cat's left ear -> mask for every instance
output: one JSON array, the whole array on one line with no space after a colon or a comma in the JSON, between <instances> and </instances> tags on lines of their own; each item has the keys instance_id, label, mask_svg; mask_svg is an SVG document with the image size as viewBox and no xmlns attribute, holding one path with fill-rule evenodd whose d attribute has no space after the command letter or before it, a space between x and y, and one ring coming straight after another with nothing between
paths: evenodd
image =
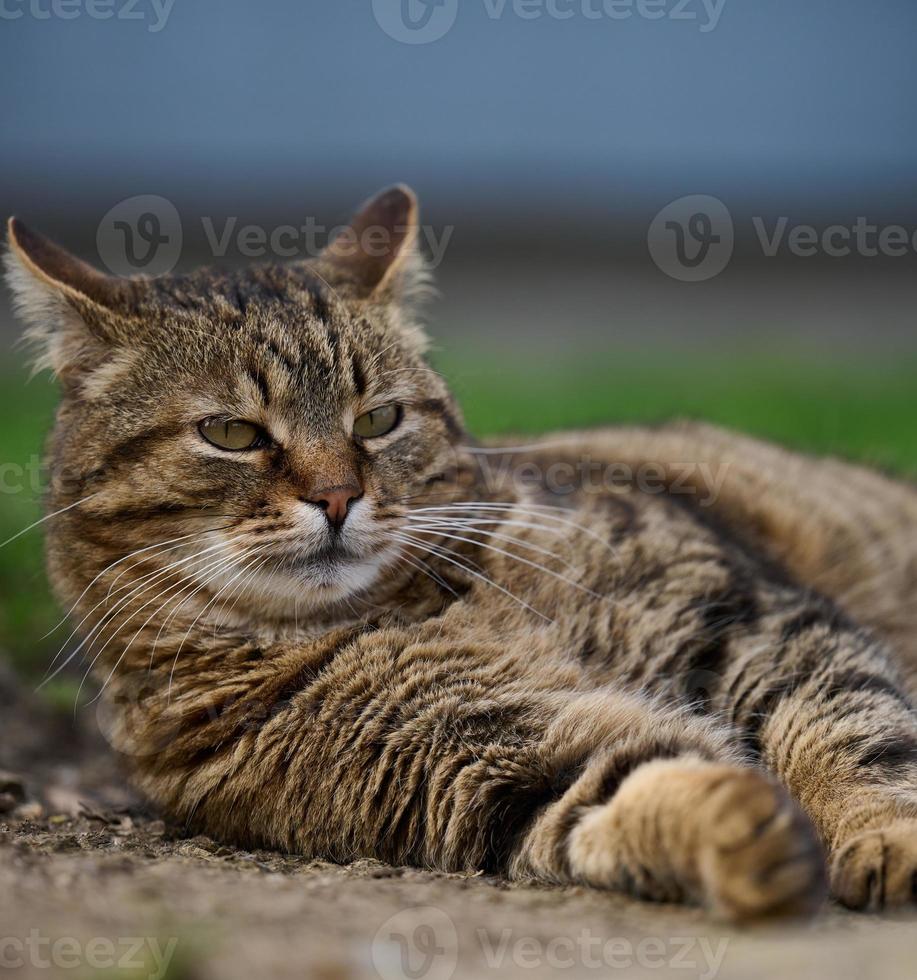
<instances>
[{"instance_id":1,"label":"cat's left ear","mask_svg":"<svg viewBox=\"0 0 917 980\"><path fill-rule=\"evenodd\" d=\"M7 281L13 294L15 309L26 325L28 338L36 349L35 370L49 368L64 380L96 367L105 360L113 348L129 339L128 319L141 285L140 281L120 279L103 274L54 243L29 229L19 219L11 218L8 223Z\"/></svg>"},{"instance_id":2,"label":"cat's left ear","mask_svg":"<svg viewBox=\"0 0 917 980\"><path fill-rule=\"evenodd\" d=\"M398 185L380 193L362 207L347 227L334 238L312 267L335 288L350 298L398 304L408 299L425 284L424 262L418 248L418 202L413 190L403 185Z\"/></svg>"}]
</instances>

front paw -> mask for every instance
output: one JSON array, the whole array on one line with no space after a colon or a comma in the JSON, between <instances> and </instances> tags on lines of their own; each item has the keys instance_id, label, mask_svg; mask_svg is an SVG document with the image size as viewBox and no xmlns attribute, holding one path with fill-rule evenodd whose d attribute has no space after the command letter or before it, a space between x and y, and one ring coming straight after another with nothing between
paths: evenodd
<instances>
[{"instance_id":1,"label":"front paw","mask_svg":"<svg viewBox=\"0 0 917 980\"><path fill-rule=\"evenodd\" d=\"M825 894L825 874L822 848L808 819L780 786L767 777L754 771L736 771L713 788L700 816L706 825L701 832L698 865L707 903L721 918L741 920L766 916L808 914L818 907Z\"/></svg>"},{"instance_id":2,"label":"front paw","mask_svg":"<svg viewBox=\"0 0 917 980\"><path fill-rule=\"evenodd\" d=\"M917 904L917 819L901 819L880 828L863 831L852 838L838 850L831 863L831 894L842 904L852 909L864 911L879 911L883 909Z\"/></svg>"},{"instance_id":3,"label":"front paw","mask_svg":"<svg viewBox=\"0 0 917 980\"><path fill-rule=\"evenodd\" d=\"M721 918L734 921L769 916L806 914L819 905L825 893L824 855L810 822L780 786L760 771L687 758L646 763L625 780L610 803L590 809L570 834L570 865L578 879L604 887L622 888L638 896L663 901L699 901Z\"/></svg>"}]
</instances>

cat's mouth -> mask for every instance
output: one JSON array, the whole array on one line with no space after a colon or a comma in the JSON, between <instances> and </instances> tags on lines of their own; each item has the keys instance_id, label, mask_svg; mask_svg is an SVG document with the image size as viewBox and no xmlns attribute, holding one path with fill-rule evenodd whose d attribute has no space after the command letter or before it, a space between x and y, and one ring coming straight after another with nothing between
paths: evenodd
<instances>
[{"instance_id":1,"label":"cat's mouth","mask_svg":"<svg viewBox=\"0 0 917 980\"><path fill-rule=\"evenodd\" d=\"M397 560L397 545L383 533L344 533L315 536L299 535L295 538L258 544L257 539L229 552L235 553L229 565L223 567L211 586L220 596L229 596L232 613L245 621L253 608L260 617L279 621L295 619L364 593L376 585L388 566Z\"/></svg>"},{"instance_id":2,"label":"cat's mouth","mask_svg":"<svg viewBox=\"0 0 917 980\"><path fill-rule=\"evenodd\" d=\"M335 574L347 567L364 563L368 556L364 553L358 552L338 541L333 540L316 549L305 551L298 549L276 556L275 565L277 573L303 576L317 584L325 584L326 580L334 578Z\"/></svg>"},{"instance_id":3,"label":"cat's mouth","mask_svg":"<svg viewBox=\"0 0 917 980\"><path fill-rule=\"evenodd\" d=\"M331 539L315 548L290 548L271 553L271 558L259 566L245 584L244 591L253 599L257 599L259 608L283 618L298 610L305 613L310 607L324 606L363 592L376 582L390 559L389 549L356 549L340 540Z\"/></svg>"}]
</instances>

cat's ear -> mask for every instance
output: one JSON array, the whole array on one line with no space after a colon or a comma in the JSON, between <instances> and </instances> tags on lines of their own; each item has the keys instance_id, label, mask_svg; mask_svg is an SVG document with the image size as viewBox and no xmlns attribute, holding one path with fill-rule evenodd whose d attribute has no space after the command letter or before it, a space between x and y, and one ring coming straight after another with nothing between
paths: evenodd
<instances>
[{"instance_id":1,"label":"cat's ear","mask_svg":"<svg viewBox=\"0 0 917 980\"><path fill-rule=\"evenodd\" d=\"M35 370L50 369L64 379L91 369L103 361L113 346L126 339L125 319L136 293L137 283L105 275L60 247L29 229L19 219L11 218L8 223L8 251L6 257L6 278L13 295L14 308L27 326L26 336L35 350Z\"/></svg>"},{"instance_id":2,"label":"cat's ear","mask_svg":"<svg viewBox=\"0 0 917 980\"><path fill-rule=\"evenodd\" d=\"M312 267L335 288L351 298L399 304L409 300L425 283L424 263L418 247L418 203L414 192L406 186L398 185L380 193L364 205L345 228L332 241Z\"/></svg>"}]
</instances>

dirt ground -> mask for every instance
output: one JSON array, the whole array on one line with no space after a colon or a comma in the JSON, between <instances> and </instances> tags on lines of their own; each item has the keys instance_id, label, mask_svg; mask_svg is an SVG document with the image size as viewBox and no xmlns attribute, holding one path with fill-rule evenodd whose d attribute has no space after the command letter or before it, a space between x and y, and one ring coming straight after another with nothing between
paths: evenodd
<instances>
[{"instance_id":1,"label":"dirt ground","mask_svg":"<svg viewBox=\"0 0 917 980\"><path fill-rule=\"evenodd\" d=\"M879 920L828 908L813 922L736 930L712 922L697 910L648 905L582 889L514 886L483 876L449 876L362 861L343 867L270 852L243 852L166 824L131 794L89 711L76 724L42 707L5 673L0 673L0 977L144 977L173 980L231 980L255 977L287 978L413 980L515 976L738 978L749 980L904 978L917 976L917 918Z\"/></svg>"}]
</instances>

